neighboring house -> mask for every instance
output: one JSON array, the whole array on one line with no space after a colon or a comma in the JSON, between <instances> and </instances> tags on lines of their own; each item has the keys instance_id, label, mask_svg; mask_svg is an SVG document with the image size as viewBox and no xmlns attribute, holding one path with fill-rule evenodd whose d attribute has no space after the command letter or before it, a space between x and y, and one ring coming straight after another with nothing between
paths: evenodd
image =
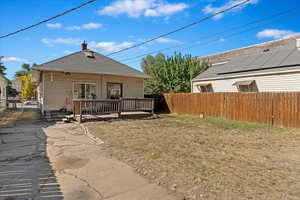
<instances>
[{"instance_id":1,"label":"neighboring house","mask_svg":"<svg viewBox=\"0 0 300 200\"><path fill-rule=\"evenodd\" d=\"M207 92L279 92L300 91L300 44L299 35L295 38L292 38L265 43L260 45L256 45L252 47L247 47L247 52L252 52L244 55L245 49L238 49L231 52L226 52L227 58L220 63L221 59L217 59L217 55L213 55L214 62L211 62L212 66L206 71L202 73L192 80L192 93ZM261 46L262 46L271 48L261 48ZM224 52L221 57L224 58ZM282 45L275 45L280 43ZM230 53L232 57L228 56Z\"/></svg>"},{"instance_id":2,"label":"neighboring house","mask_svg":"<svg viewBox=\"0 0 300 200\"><path fill-rule=\"evenodd\" d=\"M0 75L0 107L2 107L6 105L6 98L7 100L6 92L6 88L8 83L8 79L2 75Z\"/></svg>"},{"instance_id":3,"label":"neighboring house","mask_svg":"<svg viewBox=\"0 0 300 200\"><path fill-rule=\"evenodd\" d=\"M13 79L15 80L11 80L11 87L17 91L19 94L21 92L22 86L22 82L23 81L19 80Z\"/></svg>"},{"instance_id":4,"label":"neighboring house","mask_svg":"<svg viewBox=\"0 0 300 200\"><path fill-rule=\"evenodd\" d=\"M32 74L34 78L34 81L38 81L38 98L42 111L47 111L65 109L72 110L72 104L74 99L116 99L122 97L127 97L144 98L144 80L149 78L146 74L88 49L86 43L83 43L81 51L51 61L40 65L34 66L32 69Z\"/></svg>"},{"instance_id":5,"label":"neighboring house","mask_svg":"<svg viewBox=\"0 0 300 200\"><path fill-rule=\"evenodd\" d=\"M253 54L262 52L267 49L271 49L284 47L289 48L294 48L295 46L295 41L296 39L300 39L300 34L292 37L287 38L258 44L257 45L249 46L232 50L219 53L201 57L197 58L200 60L204 60L207 61L207 59L211 65L212 63L212 66L227 63L232 58L235 56L245 54Z\"/></svg>"}]
</instances>

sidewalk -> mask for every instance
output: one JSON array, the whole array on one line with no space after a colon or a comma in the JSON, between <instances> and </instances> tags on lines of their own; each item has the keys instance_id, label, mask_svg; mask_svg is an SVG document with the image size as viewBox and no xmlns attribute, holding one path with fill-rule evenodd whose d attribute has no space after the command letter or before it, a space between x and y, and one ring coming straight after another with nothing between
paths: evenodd
<instances>
[{"instance_id":1,"label":"sidewalk","mask_svg":"<svg viewBox=\"0 0 300 200\"><path fill-rule=\"evenodd\" d=\"M90 199L125 200L170 200L177 199L156 184L151 184L145 179L134 172L132 168L125 164L106 155L101 145L98 145L93 141L83 134L83 130L79 125L73 124L57 124L43 129L47 137L47 150L49 158L60 186L65 199L79 200L80 199Z\"/></svg>"}]
</instances>

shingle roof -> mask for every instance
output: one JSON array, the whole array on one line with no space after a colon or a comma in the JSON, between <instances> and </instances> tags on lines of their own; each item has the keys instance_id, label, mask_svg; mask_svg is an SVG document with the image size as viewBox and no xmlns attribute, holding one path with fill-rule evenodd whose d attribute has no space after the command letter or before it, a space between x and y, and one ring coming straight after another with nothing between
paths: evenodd
<instances>
[{"instance_id":1,"label":"shingle roof","mask_svg":"<svg viewBox=\"0 0 300 200\"><path fill-rule=\"evenodd\" d=\"M199 60L207 60L212 64L224 62L228 61L235 56L243 54L250 54L259 53L266 49L282 48L283 47L294 48L296 43L296 39L300 39L300 34L298 34L287 38L276 40L266 42L245 47L235 49L218 53L205 56L201 57L198 57Z\"/></svg>"},{"instance_id":2,"label":"shingle roof","mask_svg":"<svg viewBox=\"0 0 300 200\"><path fill-rule=\"evenodd\" d=\"M244 75L256 73L269 73L300 69L300 51L296 48L283 48L278 50L271 50L267 52L255 53L257 54L240 55L233 57L228 63L221 65L213 66L203 73L199 75L192 80L201 80L215 78L224 78L232 76L240 75Z\"/></svg>"},{"instance_id":3,"label":"shingle roof","mask_svg":"<svg viewBox=\"0 0 300 200\"><path fill-rule=\"evenodd\" d=\"M9 81L9 79L4 76L5 75L0 74L0 78L2 78L7 81Z\"/></svg>"},{"instance_id":4,"label":"shingle roof","mask_svg":"<svg viewBox=\"0 0 300 200\"><path fill-rule=\"evenodd\" d=\"M65 72L82 73L101 74L114 75L131 77L144 78L149 78L149 76L139 71L128 66L111 59L93 51L89 51L85 50L86 51L80 51L51 61L46 63L35 66L31 69L42 71L54 71ZM89 57L89 54L92 54L94 56L93 58Z\"/></svg>"}]
</instances>

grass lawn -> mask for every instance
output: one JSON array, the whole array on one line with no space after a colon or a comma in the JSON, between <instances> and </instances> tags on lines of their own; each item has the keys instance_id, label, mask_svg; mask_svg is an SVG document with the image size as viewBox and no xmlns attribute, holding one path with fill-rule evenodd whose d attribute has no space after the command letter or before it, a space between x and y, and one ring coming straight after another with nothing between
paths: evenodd
<instances>
[{"instance_id":1,"label":"grass lawn","mask_svg":"<svg viewBox=\"0 0 300 200\"><path fill-rule=\"evenodd\" d=\"M186 199L285 199L300 199L300 131L296 129L288 129L272 128L264 125L211 118L202 119L198 117L185 115L161 115L159 119L139 120L128 120L86 123L92 134L102 139L105 143L106 150L114 156L135 168L137 172L148 178L149 180L169 189Z\"/></svg>"}]
</instances>

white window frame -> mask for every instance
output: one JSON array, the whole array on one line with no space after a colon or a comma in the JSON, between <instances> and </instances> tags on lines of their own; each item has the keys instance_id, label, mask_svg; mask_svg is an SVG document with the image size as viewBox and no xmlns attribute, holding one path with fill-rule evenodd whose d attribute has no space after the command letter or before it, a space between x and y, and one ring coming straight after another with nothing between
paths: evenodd
<instances>
[{"instance_id":1,"label":"white window frame","mask_svg":"<svg viewBox=\"0 0 300 200\"><path fill-rule=\"evenodd\" d=\"M72 87L72 94L73 100L85 100L88 98L76 98L78 97L75 98L74 94L75 84L84 84L85 86L85 92L86 90L86 85L94 85L96 89L96 97L97 95L97 84L92 82L73 82Z\"/></svg>"},{"instance_id":2,"label":"white window frame","mask_svg":"<svg viewBox=\"0 0 300 200\"><path fill-rule=\"evenodd\" d=\"M205 84L200 84L196 85L199 92L200 91L202 93L210 93L214 92L213 88L212 83L209 83ZM206 88L207 91L203 91L202 88L203 87L205 87ZM212 91L209 91L207 90L209 86L211 90Z\"/></svg>"}]
</instances>

